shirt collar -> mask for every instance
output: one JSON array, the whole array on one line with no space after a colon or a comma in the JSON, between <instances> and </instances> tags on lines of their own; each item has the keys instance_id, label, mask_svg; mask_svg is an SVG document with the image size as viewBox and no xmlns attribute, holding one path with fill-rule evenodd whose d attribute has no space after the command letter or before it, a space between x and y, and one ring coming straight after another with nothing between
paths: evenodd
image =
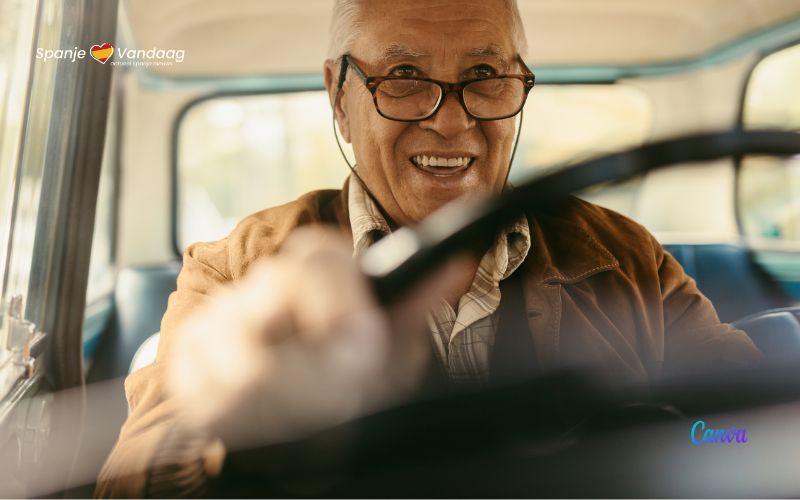
<instances>
[{"instance_id":1,"label":"shirt collar","mask_svg":"<svg viewBox=\"0 0 800 500\"><path fill-rule=\"evenodd\" d=\"M388 224L371 198L359 181L355 176L351 175L348 185L348 206L349 216L353 238L353 252L354 256L360 255L374 242L391 232ZM531 236L527 217L523 214L511 223L507 225L499 232L498 237L488 253L494 255L492 261L496 263L496 267L492 271L498 282L510 276L525 259L531 247Z\"/></svg>"},{"instance_id":2,"label":"shirt collar","mask_svg":"<svg viewBox=\"0 0 800 500\"><path fill-rule=\"evenodd\" d=\"M371 198L361 184L358 178L351 174L348 184L348 210L353 239L353 256L359 255L377 240L391 232L388 224Z\"/></svg>"}]
</instances>

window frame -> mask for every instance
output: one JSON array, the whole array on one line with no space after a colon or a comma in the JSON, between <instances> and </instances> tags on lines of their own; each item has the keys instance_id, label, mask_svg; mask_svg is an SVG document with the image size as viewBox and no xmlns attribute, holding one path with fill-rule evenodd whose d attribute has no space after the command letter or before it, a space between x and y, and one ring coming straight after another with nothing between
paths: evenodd
<instances>
[{"instance_id":1,"label":"window frame","mask_svg":"<svg viewBox=\"0 0 800 500\"><path fill-rule=\"evenodd\" d=\"M97 244L93 234L89 265L87 272L86 300L82 333L82 351L84 366L84 376L88 375L94 360L94 356L107 329L115 308L114 301L115 286L118 269L118 240L121 168L121 152L120 143L122 136L124 105L121 79L116 79L112 84L105 138L98 191L94 230L96 230L100 196L100 187L103 175L109 175L110 191L110 203L108 207L109 255L108 265L112 274L112 282L96 296L90 296L88 279L91 268L91 257Z\"/></svg>"},{"instance_id":2,"label":"window frame","mask_svg":"<svg viewBox=\"0 0 800 500\"><path fill-rule=\"evenodd\" d=\"M326 87L316 84L302 86L280 86L266 90L238 90L213 92L190 99L180 108L174 119L171 127L170 144L170 233L170 245L175 258L182 259L183 252L179 238L180 205L179 200L179 171L178 164L180 129L189 112L196 106L215 99L255 96L267 96L279 94L289 94L318 91L324 91Z\"/></svg>"}]
</instances>

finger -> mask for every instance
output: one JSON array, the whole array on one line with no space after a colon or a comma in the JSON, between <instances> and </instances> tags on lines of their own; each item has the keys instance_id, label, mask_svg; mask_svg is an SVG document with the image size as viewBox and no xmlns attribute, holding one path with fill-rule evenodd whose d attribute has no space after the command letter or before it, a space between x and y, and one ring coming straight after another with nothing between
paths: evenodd
<instances>
[{"instance_id":1,"label":"finger","mask_svg":"<svg viewBox=\"0 0 800 500\"><path fill-rule=\"evenodd\" d=\"M292 262L280 256L275 256L258 260L249 267L243 279L236 283L233 288L233 293L229 296L228 311L235 310L237 315L234 319L239 329L249 332L249 340L256 343L278 344L293 333L292 310L297 295L296 270Z\"/></svg>"},{"instance_id":2,"label":"finger","mask_svg":"<svg viewBox=\"0 0 800 500\"><path fill-rule=\"evenodd\" d=\"M269 377L274 364L274 357L266 341L287 336L291 326L288 297L279 291L292 285L282 265L276 258L253 264L245 279L218 289L207 303L179 326L174 333L174 351L169 363L168 390L178 399L188 419L200 426L214 427L225 418L226 413L259 389Z\"/></svg>"},{"instance_id":3,"label":"finger","mask_svg":"<svg viewBox=\"0 0 800 500\"><path fill-rule=\"evenodd\" d=\"M294 304L299 307L295 312L295 319L298 332L311 342L339 332L363 331L370 329L383 329L381 314L377 311L378 307L367 281L358 268L352 257L352 244L337 231L320 227L299 229L289 238L281 253L284 258L292 262L295 272Z\"/></svg>"}]
</instances>

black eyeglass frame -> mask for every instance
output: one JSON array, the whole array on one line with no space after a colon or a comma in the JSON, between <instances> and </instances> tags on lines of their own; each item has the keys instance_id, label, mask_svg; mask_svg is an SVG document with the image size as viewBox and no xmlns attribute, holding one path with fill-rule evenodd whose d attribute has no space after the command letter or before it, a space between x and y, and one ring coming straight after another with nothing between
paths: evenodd
<instances>
[{"instance_id":1,"label":"black eyeglass frame","mask_svg":"<svg viewBox=\"0 0 800 500\"><path fill-rule=\"evenodd\" d=\"M486 78L479 78L453 83L422 77L413 78L388 76L367 76L363 70L351 59L349 54L344 54L341 58L339 89L340 91L345 79L347 68L350 66L372 95L376 111L383 117L390 120L404 122L414 122L429 119L439 111L450 93L455 92L462 107L467 115L476 120L485 121L494 121L509 118L518 114L523 108L529 93L535 84L535 75L525 64L521 57L517 56L518 61L527 73L523 74L502 74ZM413 80L429 82L438 85L441 90L439 100L433 110L428 114L422 117L409 119L404 119L387 116L383 113L378 105L376 93L378 86L383 82L390 80ZM504 78L511 78L523 81L524 91L520 105L514 112L499 117L485 118L479 117L470 112L465 103L463 93L466 86L476 82Z\"/></svg>"}]
</instances>

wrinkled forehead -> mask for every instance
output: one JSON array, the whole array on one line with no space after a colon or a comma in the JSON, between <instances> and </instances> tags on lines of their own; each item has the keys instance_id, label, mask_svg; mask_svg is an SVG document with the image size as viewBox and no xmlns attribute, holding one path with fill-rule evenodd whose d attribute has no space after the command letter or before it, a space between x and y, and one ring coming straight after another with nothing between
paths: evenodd
<instances>
[{"instance_id":1,"label":"wrinkled forehead","mask_svg":"<svg viewBox=\"0 0 800 500\"><path fill-rule=\"evenodd\" d=\"M458 59L474 57L494 57L507 62L516 57L512 21L504 0L463 1L449 0L369 0L360 18L359 35L352 48L353 52L373 63L380 63L402 58Z\"/></svg>"}]
</instances>

